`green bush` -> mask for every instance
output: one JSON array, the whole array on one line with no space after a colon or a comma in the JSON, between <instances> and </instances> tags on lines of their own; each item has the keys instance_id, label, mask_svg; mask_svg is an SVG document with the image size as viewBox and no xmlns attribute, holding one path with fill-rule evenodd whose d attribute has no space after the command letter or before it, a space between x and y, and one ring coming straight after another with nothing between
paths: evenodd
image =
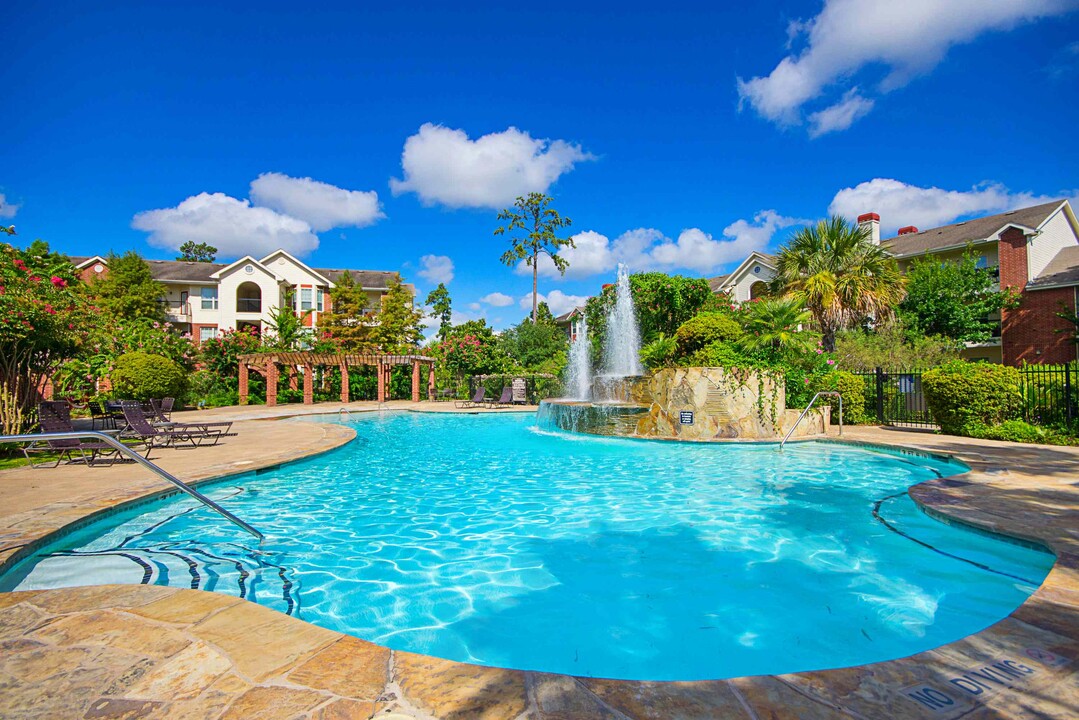
<instances>
[{"instance_id":1,"label":"green bush","mask_svg":"<svg viewBox=\"0 0 1079 720\"><path fill-rule=\"evenodd\" d=\"M181 366L166 357L142 352L132 352L120 356L116 361L110 377L112 383L114 397L144 401L154 398L172 397L183 398L187 383L187 375Z\"/></svg>"},{"instance_id":2,"label":"green bush","mask_svg":"<svg viewBox=\"0 0 1079 720\"><path fill-rule=\"evenodd\" d=\"M656 340L643 346L640 351L640 358L648 369L654 371L671 365L677 349L675 338L666 336L660 333Z\"/></svg>"},{"instance_id":3,"label":"green bush","mask_svg":"<svg viewBox=\"0 0 1079 720\"><path fill-rule=\"evenodd\" d=\"M814 392L823 391L839 392L843 402L843 418L844 424L864 424L869 422L870 417L867 412L866 404L865 383L863 378L846 371L835 371L821 377ZM839 418L838 414L839 408L838 399L833 396L822 396L818 401L818 405L828 404L832 407L832 424L838 424Z\"/></svg>"},{"instance_id":4,"label":"green bush","mask_svg":"<svg viewBox=\"0 0 1079 720\"><path fill-rule=\"evenodd\" d=\"M686 361L678 363L683 366L703 367L744 368L756 368L765 366L760 361L748 356L735 346L727 342L717 341L708 344L691 355Z\"/></svg>"},{"instance_id":5,"label":"green bush","mask_svg":"<svg viewBox=\"0 0 1079 720\"><path fill-rule=\"evenodd\" d=\"M921 378L928 408L944 433L973 436L982 428L1018 419L1022 405L1019 371L1015 368L986 363L970 363L959 359L925 372Z\"/></svg>"},{"instance_id":6,"label":"green bush","mask_svg":"<svg viewBox=\"0 0 1079 720\"><path fill-rule=\"evenodd\" d=\"M738 322L727 314L720 312L710 312L699 314L679 326L675 334L675 338L679 354L683 356L689 355L715 342L722 342L727 343L735 341L742 337L744 331Z\"/></svg>"},{"instance_id":7,"label":"green bush","mask_svg":"<svg viewBox=\"0 0 1079 720\"><path fill-rule=\"evenodd\" d=\"M975 437L987 439L1026 443L1045 443L1049 441L1051 433L1045 429L1037 427L1021 420L1008 420L996 426L990 427L977 427Z\"/></svg>"}]
</instances>

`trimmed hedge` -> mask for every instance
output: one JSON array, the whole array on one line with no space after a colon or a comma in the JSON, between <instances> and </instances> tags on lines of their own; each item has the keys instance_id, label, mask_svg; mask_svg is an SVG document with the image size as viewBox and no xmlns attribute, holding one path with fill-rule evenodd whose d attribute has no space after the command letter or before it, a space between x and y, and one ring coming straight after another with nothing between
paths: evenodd
<instances>
[{"instance_id":1,"label":"trimmed hedge","mask_svg":"<svg viewBox=\"0 0 1079 720\"><path fill-rule=\"evenodd\" d=\"M187 375L181 366L166 357L142 352L132 352L119 356L110 375L114 396L124 399L146 401L155 398L173 397L182 398L187 385Z\"/></svg>"},{"instance_id":2,"label":"trimmed hedge","mask_svg":"<svg viewBox=\"0 0 1079 720\"><path fill-rule=\"evenodd\" d=\"M744 335L744 331L739 323L727 314L716 312L698 314L678 327L675 337L679 354L683 356L689 355L709 345L719 342L728 343L739 339Z\"/></svg>"},{"instance_id":3,"label":"trimmed hedge","mask_svg":"<svg viewBox=\"0 0 1079 720\"><path fill-rule=\"evenodd\" d=\"M961 360L955 360L925 372L921 378L928 408L943 432L949 434L982 437L986 428L1020 418L1023 398L1020 389L1020 373L1016 368L986 363L971 363Z\"/></svg>"},{"instance_id":4,"label":"trimmed hedge","mask_svg":"<svg viewBox=\"0 0 1079 720\"><path fill-rule=\"evenodd\" d=\"M831 391L840 393L843 403L843 423L853 425L868 423L870 418L866 411L866 405L865 382L863 378L846 371L837 371L825 375L817 386L816 391ZM832 407L831 420L832 424L838 424L839 401L833 396L822 396L818 401L818 405L828 404Z\"/></svg>"}]
</instances>

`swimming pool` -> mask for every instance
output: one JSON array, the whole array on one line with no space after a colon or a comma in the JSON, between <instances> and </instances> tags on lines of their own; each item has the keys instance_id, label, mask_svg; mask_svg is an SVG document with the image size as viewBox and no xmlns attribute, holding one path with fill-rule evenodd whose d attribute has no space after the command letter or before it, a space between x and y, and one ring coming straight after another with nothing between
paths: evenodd
<instances>
[{"instance_id":1,"label":"swimming pool","mask_svg":"<svg viewBox=\"0 0 1079 720\"><path fill-rule=\"evenodd\" d=\"M903 491L914 483L966 469L958 463L912 454L878 452L834 443L762 444L682 444L543 433L531 415L438 415L402 413L356 418L357 439L336 451L270 471L219 482L203 490L268 535L261 549L248 536L185 496L174 496L101 519L42 548L0 578L2 590L114 582L144 582L236 594L311 622L388 646L466 662L541 671L637 680L688 680L842 667L899 657L965 637L1006 616L1037 587L1054 562L1048 553L936 521L921 513Z\"/></svg>"}]
</instances>

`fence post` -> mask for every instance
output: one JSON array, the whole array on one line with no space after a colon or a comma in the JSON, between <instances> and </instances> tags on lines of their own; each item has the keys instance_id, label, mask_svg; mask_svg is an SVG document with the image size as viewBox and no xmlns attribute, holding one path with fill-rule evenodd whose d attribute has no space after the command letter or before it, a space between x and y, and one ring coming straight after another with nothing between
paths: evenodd
<instances>
[{"instance_id":1,"label":"fence post","mask_svg":"<svg viewBox=\"0 0 1079 720\"><path fill-rule=\"evenodd\" d=\"M1065 371L1064 386L1064 392L1065 412L1066 420L1069 426L1075 419L1075 409L1071 389L1070 364L1066 363L1064 366Z\"/></svg>"},{"instance_id":2,"label":"fence post","mask_svg":"<svg viewBox=\"0 0 1079 720\"><path fill-rule=\"evenodd\" d=\"M876 408L877 422L882 425L885 423L884 414L884 377L882 368L878 366L875 369L876 391Z\"/></svg>"}]
</instances>

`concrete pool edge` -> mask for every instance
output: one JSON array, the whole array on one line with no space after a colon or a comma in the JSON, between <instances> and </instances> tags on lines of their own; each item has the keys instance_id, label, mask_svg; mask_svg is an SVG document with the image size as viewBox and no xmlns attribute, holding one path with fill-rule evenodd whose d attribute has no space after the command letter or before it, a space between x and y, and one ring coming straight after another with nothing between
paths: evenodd
<instances>
[{"instance_id":1,"label":"concrete pool edge","mask_svg":"<svg viewBox=\"0 0 1079 720\"><path fill-rule=\"evenodd\" d=\"M1065 687L1079 658L1079 629L1075 613L1079 605L1079 539L1064 531L1079 518L1079 491L1066 482L1052 489L1068 495L1067 512L1055 511L1054 522L1042 523L1032 539L1053 547L1058 559L1041 588L1006 619L962 640L905 658L852 668L785 675L685 683L656 683L602 680L481 667L387 650L230 597L199 591L141 586L90 587L0 595L0 641L22 643L18 657L90 647L108 655L117 640L106 629L118 625L167 623L205 653L220 652L229 669L207 682L193 700L174 690L167 671L179 653L143 658L154 670L156 696L147 698L146 679L126 685L99 685L91 702L114 706L137 701L162 710L198 700L205 706L214 687L230 700L216 716L228 717L231 710L250 712L257 702L318 702L303 710L310 717L331 717L329 708L352 708L359 717L385 707L407 716L518 717L570 716L575 717L672 717L672 708L697 709L698 716L909 717L953 717L986 704L1019 718L1039 707L1051 717L1079 711L1074 686ZM1004 477L1019 479L1025 472L1000 472L998 459L960 452L946 443L961 443L970 449L1031 453L1031 446L989 445L943 436L925 436L925 444L907 434L901 444L878 433L863 433L867 442L895 449L911 448L933 455L953 455L972 468L970 472L913 486L909 492L916 502L957 521L1004 535L1025 535L1022 521L1047 512L1043 497L1033 510L1015 497L985 505L986 494ZM1033 670L1008 679L1011 689L988 682L993 691L971 694L967 670L1007 660ZM259 643L236 631L235 643L221 639L230 629L208 621L224 613L237 628L260 627ZM335 666L349 665L349 676L372 679L363 691L342 686ZM1032 475L1030 491L1039 496L1065 463L1056 456L1052 476ZM281 664L264 672L251 671L252 655ZM1079 454L1048 447L1044 452L1067 455L1067 462L1079 465ZM219 686L225 676L238 678L227 692ZM60 642L49 627L65 626ZM79 628L87 623L98 634L89 636ZM8 675L6 658L0 666L0 680ZM35 686L27 676L24 691L33 694ZM315 642L298 648L291 638ZM47 685L64 684L64 677L55 676ZM203 638L207 625L214 634Z\"/></svg>"}]
</instances>

